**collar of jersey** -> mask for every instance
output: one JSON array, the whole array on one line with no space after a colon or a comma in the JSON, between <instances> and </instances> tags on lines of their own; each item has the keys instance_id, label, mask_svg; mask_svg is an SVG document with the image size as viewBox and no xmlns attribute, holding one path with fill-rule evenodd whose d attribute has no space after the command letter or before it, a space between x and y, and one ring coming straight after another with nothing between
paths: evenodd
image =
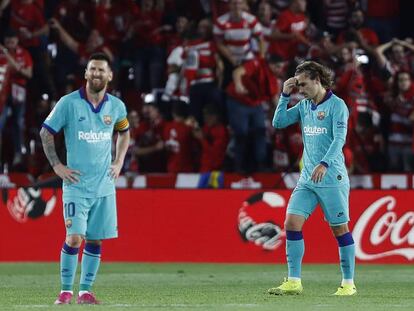
<instances>
[{"instance_id":1,"label":"collar of jersey","mask_svg":"<svg viewBox=\"0 0 414 311\"><path fill-rule=\"evenodd\" d=\"M91 109L94 113L99 113L102 108L104 104L108 99L108 96L106 92L102 100L95 109L95 107L93 105L88 99L86 93L86 91L84 87L80 87L79 91L81 98L85 100L89 105Z\"/></svg>"},{"instance_id":2,"label":"collar of jersey","mask_svg":"<svg viewBox=\"0 0 414 311\"><path fill-rule=\"evenodd\" d=\"M328 100L333 94L333 92L329 89L326 94L322 101L318 104L315 104L312 100L311 103L311 110L316 110L318 106L322 104Z\"/></svg>"}]
</instances>

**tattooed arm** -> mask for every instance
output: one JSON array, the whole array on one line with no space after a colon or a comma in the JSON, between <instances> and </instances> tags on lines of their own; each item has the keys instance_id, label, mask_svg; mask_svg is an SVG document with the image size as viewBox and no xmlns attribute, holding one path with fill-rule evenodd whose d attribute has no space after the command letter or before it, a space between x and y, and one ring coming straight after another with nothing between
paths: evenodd
<instances>
[{"instance_id":1,"label":"tattooed arm","mask_svg":"<svg viewBox=\"0 0 414 311\"><path fill-rule=\"evenodd\" d=\"M49 162L56 174L66 182L71 183L75 183L79 181L78 176L76 175L81 175L79 171L71 169L62 164L57 155L54 141L54 137L46 128L42 127L40 134L44 151L47 158Z\"/></svg>"}]
</instances>

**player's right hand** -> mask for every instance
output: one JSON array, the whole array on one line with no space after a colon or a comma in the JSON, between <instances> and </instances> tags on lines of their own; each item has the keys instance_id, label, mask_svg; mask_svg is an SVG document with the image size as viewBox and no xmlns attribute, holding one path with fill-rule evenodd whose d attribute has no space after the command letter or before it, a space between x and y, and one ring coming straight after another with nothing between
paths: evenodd
<instances>
[{"instance_id":1,"label":"player's right hand","mask_svg":"<svg viewBox=\"0 0 414 311\"><path fill-rule=\"evenodd\" d=\"M56 165L53 168L55 172L64 182L69 183L75 183L79 182L79 176L82 174L77 170L75 170L71 169L60 163Z\"/></svg>"},{"instance_id":2,"label":"player's right hand","mask_svg":"<svg viewBox=\"0 0 414 311\"><path fill-rule=\"evenodd\" d=\"M293 90L297 85L297 79L294 77L292 77L290 78L284 82L283 87L283 93L287 94L291 94Z\"/></svg>"}]
</instances>

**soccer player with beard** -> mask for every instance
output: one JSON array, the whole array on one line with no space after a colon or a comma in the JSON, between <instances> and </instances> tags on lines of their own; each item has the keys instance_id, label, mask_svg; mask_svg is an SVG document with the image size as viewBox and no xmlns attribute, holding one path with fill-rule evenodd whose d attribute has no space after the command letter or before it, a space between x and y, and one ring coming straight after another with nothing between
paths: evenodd
<instances>
[{"instance_id":1,"label":"soccer player with beard","mask_svg":"<svg viewBox=\"0 0 414 311\"><path fill-rule=\"evenodd\" d=\"M303 144L303 168L297 185L292 194L287 208L285 224L286 236L286 252L288 268L288 278L278 287L269 289L269 293L278 295L299 294L304 290L301 283L301 268L304 251L304 242L302 232L302 228L305 222L315 209L318 203L321 205L325 218L338 242L342 275L342 284L334 294L340 296L348 296L356 294L356 288L354 284L355 250L353 238L347 224L349 220L349 191L350 187L342 149L346 139L349 112L345 102L329 89L332 83L331 73L329 69L313 61L307 61L296 67L295 76L285 81L280 99L273 118L273 127L278 128L283 128L297 122L301 125ZM287 109L292 91L296 86L305 98L292 108Z\"/></svg>"},{"instance_id":2,"label":"soccer player with beard","mask_svg":"<svg viewBox=\"0 0 414 311\"><path fill-rule=\"evenodd\" d=\"M79 247L84 239L85 243L82 258L79 294L77 300L79 304L99 304L92 292L91 288L95 280L100 262L102 240L117 237L117 223L115 189L115 179L119 176L129 144L129 125L125 106L122 101L106 92L108 84L112 79L112 72L109 59L104 53L95 53L89 59L85 72L86 86L61 98L44 122L40 134L45 153L54 171L63 181L63 194L64 216L66 231L66 239L61 251L60 263L61 285L61 291L54 304L71 304L73 293L73 285L77 267ZM53 135L62 129L64 133L67 152L67 165L62 164L56 153ZM115 158L112 162L111 153L113 130L118 131Z\"/></svg>"}]
</instances>

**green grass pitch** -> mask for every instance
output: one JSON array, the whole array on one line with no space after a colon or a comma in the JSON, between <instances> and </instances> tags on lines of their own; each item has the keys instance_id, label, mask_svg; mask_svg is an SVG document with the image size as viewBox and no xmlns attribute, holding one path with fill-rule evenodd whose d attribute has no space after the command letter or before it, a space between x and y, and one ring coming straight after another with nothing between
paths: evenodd
<instances>
[{"instance_id":1,"label":"green grass pitch","mask_svg":"<svg viewBox=\"0 0 414 311\"><path fill-rule=\"evenodd\" d=\"M269 311L282 310L290 311L301 310L361 310L365 311L376 310L414 310L414 265L358 265L356 275L358 295L351 297L337 297L331 296L339 284L340 274L338 265L304 265L303 270L304 293L299 296L271 296L266 293L267 289L279 283L286 274L286 267L282 265L195 264L151 264L129 263L107 263L103 262L94 289L97 296L104 304L97 306L79 306L75 304L67 306L52 306L59 289L58 263L0 263L0 310L138 310L195 310L199 311L210 310L218 311L235 310Z\"/></svg>"}]
</instances>

